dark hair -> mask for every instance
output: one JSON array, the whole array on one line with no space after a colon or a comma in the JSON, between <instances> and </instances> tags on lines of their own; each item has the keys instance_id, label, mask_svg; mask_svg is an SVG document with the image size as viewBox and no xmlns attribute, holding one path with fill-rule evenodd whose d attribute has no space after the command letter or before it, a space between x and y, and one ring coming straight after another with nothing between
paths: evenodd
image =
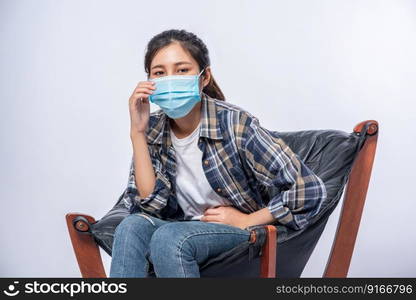
<instances>
[{"instance_id":1,"label":"dark hair","mask_svg":"<svg viewBox=\"0 0 416 300\"><path fill-rule=\"evenodd\" d=\"M210 62L208 50L203 41L194 34L185 30L170 29L162 32L154 36L149 42L147 46L144 63L146 73L149 74L151 62L158 50L174 42L178 42L183 48L187 50L198 63L200 70L204 69L208 66L210 66ZM202 91L213 98L225 101L225 98L220 88L212 76L209 82ZM203 72L200 76L205 76Z\"/></svg>"}]
</instances>

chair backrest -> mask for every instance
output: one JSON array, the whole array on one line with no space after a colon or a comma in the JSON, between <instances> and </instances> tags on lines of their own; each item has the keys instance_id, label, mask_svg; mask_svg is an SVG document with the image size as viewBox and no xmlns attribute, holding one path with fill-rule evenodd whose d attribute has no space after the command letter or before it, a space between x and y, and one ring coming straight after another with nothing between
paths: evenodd
<instances>
[{"instance_id":1,"label":"chair backrest","mask_svg":"<svg viewBox=\"0 0 416 300\"><path fill-rule=\"evenodd\" d=\"M275 135L281 137L288 145L323 181L326 187L328 195L322 209L312 220L310 224L306 229L298 231L292 231L280 226L276 226L279 233L276 262L276 273L278 277L300 277L302 272L312 253L324 229L329 217L335 209L342 195L344 194L343 207L338 224L338 228L324 275L326 277L345 277L347 274L359 225L366 194L375 152L375 147L377 139L378 123L372 120L362 122L355 127L352 133L335 130L319 130L295 132L276 132Z\"/></svg>"}]
</instances>

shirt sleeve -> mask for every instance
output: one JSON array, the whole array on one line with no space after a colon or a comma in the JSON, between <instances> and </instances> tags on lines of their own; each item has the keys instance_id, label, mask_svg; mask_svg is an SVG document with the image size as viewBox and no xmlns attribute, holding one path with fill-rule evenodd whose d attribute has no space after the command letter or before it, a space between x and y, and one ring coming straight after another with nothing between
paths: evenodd
<instances>
[{"instance_id":1,"label":"shirt sleeve","mask_svg":"<svg viewBox=\"0 0 416 300\"><path fill-rule=\"evenodd\" d=\"M273 187L274 192L266 206L270 211L276 221L295 230L299 230L308 225L310 219L318 213L321 207L322 202L326 199L327 195L326 188L322 180L307 167L304 163L285 143L282 139L273 135L266 129L260 126L257 118L251 115L246 115L240 121L241 144L246 161L258 181L263 185L267 187Z\"/></svg>"},{"instance_id":2,"label":"shirt sleeve","mask_svg":"<svg viewBox=\"0 0 416 300\"><path fill-rule=\"evenodd\" d=\"M153 155L150 149L149 150L151 157L152 163L155 173L156 180L154 189L149 196L144 198L139 195L135 180L134 158L132 157L130 165L130 169L129 173L127 186L124 197L126 199L124 200L131 213L137 205L141 210L143 210L160 217L161 210L166 206L169 197L171 193L171 183L167 176L166 171L163 167L159 159Z\"/></svg>"}]
</instances>

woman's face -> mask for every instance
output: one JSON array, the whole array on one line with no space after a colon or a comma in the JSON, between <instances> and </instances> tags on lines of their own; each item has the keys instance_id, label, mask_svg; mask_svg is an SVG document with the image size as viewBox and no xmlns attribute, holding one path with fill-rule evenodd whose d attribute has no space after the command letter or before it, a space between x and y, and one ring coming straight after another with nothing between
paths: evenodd
<instances>
[{"instance_id":1,"label":"woman's face","mask_svg":"<svg viewBox=\"0 0 416 300\"><path fill-rule=\"evenodd\" d=\"M201 71L197 62L186 50L181 47L179 43L174 42L169 45L159 50L154 57L151 63L150 67L150 71L148 79L152 79L165 76L176 75L197 75ZM208 66L205 71L201 74L201 78L203 78L202 87L204 87L208 84L210 77L210 71Z\"/></svg>"}]
</instances>

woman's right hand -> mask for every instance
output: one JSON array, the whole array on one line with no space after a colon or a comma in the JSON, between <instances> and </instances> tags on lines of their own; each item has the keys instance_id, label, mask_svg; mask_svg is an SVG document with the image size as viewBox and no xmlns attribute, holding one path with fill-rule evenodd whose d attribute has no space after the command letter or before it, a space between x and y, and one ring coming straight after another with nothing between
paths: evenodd
<instances>
[{"instance_id":1,"label":"woman's right hand","mask_svg":"<svg viewBox=\"0 0 416 300\"><path fill-rule=\"evenodd\" d=\"M142 81L138 83L129 100L129 108L131 124L131 135L138 133L145 133L148 125L150 114L150 104L148 98L150 94L152 94L155 89L155 84L151 81Z\"/></svg>"}]
</instances>

